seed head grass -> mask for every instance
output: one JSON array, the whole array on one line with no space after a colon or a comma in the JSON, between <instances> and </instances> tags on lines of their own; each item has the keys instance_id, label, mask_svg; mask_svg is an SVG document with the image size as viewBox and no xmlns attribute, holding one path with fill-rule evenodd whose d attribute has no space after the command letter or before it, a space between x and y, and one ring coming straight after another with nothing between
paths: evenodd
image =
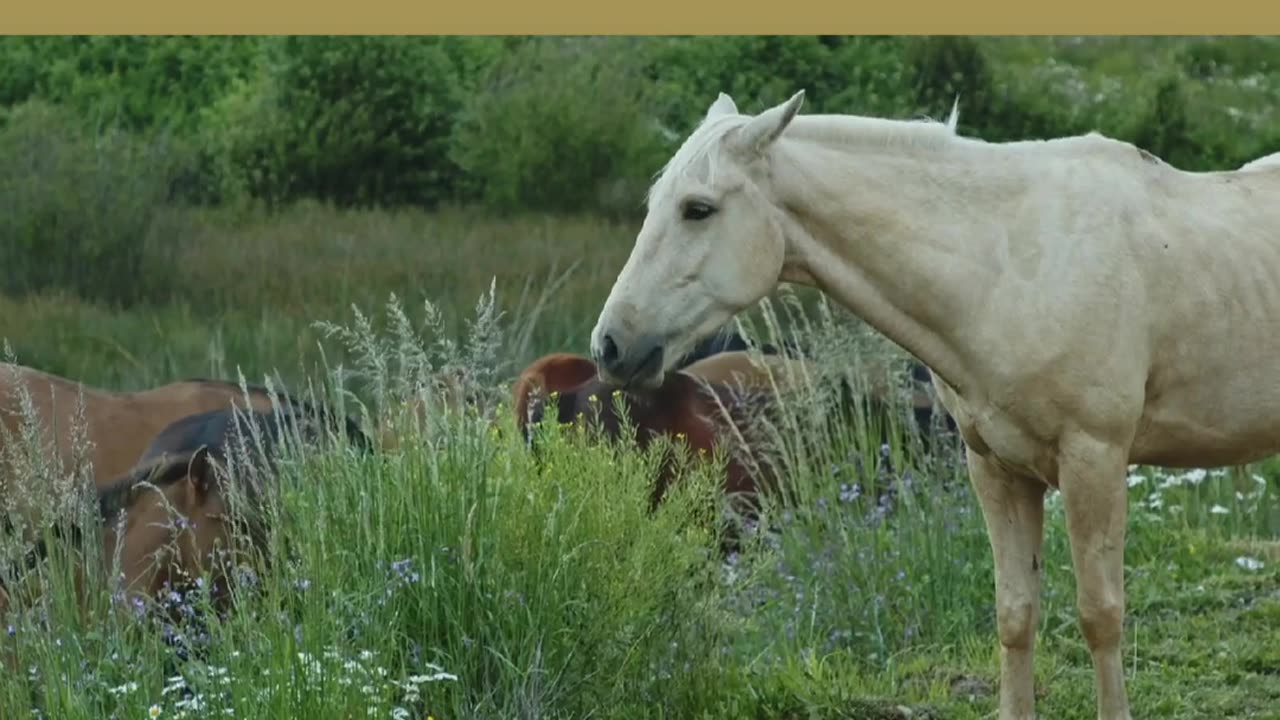
<instances>
[{"instance_id":1,"label":"seed head grass","mask_svg":"<svg viewBox=\"0 0 1280 720\"><path fill-rule=\"evenodd\" d=\"M289 438L269 491L236 496L233 509L265 518L266 535L234 539L233 610L219 616L206 577L191 578L146 605L123 599L113 584L119 562L101 556L96 514L62 499L85 491L87 475L49 466L48 439L29 400L20 402L22 430L4 439L4 509L15 525L5 536L3 578L13 599L0 636L0 717L93 718L179 717L306 718L979 718L994 713L997 660L990 548L955 437L922 438L911 419L905 355L838 309L784 291L735 322L756 343L797 339L810 349L811 362L776 404L702 460L681 456L679 478L656 511L649 511L652 478L675 439L644 450L602 442L592 430L547 421L534 429L538 453L528 450L510 414L508 381L535 352L534 330L558 300L548 295L507 305L492 282L467 319L427 300L412 314L393 293L379 314L351 304L349 318L317 322L314 370L290 376L290 393L355 416L375 446L365 453L337 433L320 444ZM1273 642L1280 588L1280 504L1273 465L1264 462L1242 472L1131 470L1126 659L1134 702L1163 717L1262 717L1280 701ZM1037 673L1047 717L1086 718L1092 710L1091 668L1075 619L1074 588L1060 500L1050 492L1047 506L1043 604ZM786 493L765 496L755 518L731 513L719 489L725 463L734 452L779 475ZM249 454L263 439L250 437L232 456L230 477L252 475ZM20 573L18 564L36 534L45 538L49 557ZM839 384L856 396L878 392L886 411L847 407ZM56 536L47 529L69 515L90 530L77 540ZM733 554L721 554L722 535L732 528L742 540ZM52 488L44 501L29 500L14 488ZM264 369L261 380L275 386L279 376Z\"/></svg>"}]
</instances>

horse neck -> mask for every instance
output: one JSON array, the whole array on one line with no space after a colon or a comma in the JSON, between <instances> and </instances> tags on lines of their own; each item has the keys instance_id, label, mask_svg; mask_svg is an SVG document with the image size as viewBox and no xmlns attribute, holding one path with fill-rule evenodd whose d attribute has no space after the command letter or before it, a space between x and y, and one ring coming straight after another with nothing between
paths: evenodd
<instances>
[{"instance_id":1,"label":"horse neck","mask_svg":"<svg viewBox=\"0 0 1280 720\"><path fill-rule=\"evenodd\" d=\"M777 145L773 165L773 182L788 244L788 260L782 278L816 286L894 342L909 351L955 387L968 382L966 369L982 349L965 346L969 326L984 313L982 288L990 286L999 267L998 257L1009 234L1000 222L1011 215L1024 194L1029 170L1019 155L999 146L956 138L940 138L936 135L922 137L918 143L851 138L842 143L785 136Z\"/></svg>"}]
</instances>

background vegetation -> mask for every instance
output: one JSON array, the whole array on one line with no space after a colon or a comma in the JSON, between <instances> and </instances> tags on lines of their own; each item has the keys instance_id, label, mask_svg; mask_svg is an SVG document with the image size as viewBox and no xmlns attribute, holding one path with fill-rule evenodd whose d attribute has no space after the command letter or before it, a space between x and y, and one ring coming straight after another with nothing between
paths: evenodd
<instances>
[{"instance_id":1,"label":"background vegetation","mask_svg":"<svg viewBox=\"0 0 1280 720\"><path fill-rule=\"evenodd\" d=\"M1280 148L1280 40L1273 38L1019 38L810 36L648 38L0 37L0 331L21 363L104 387L131 389L191 376L279 375L293 387L341 368L377 367L314 323L327 320L389 332L383 306L393 295L416 326L440 313L423 344L464 335L492 282L501 319L500 349L463 357L497 385L542 351L583 351L594 318L635 237L644 188L721 89L752 113L806 88L806 111L942 117L960 96L960 132L998 141L1096 131L1133 142L1186 170L1228 169ZM556 467L533 468L519 446L460 420L429 443L370 460L317 457L306 485L328 490L287 496L290 541L306 549L298 563L262 579L267 599L202 635L203 662L187 662L170 636L87 622L58 607L6 620L22 673L2 676L0 717L138 718L154 704L164 715L276 717L525 717L987 717L996 671L989 549L955 454L925 455L902 437L892 443L890 467L869 430L830 438L822 452L788 461L813 495L728 576L703 553L712 541L688 529L679 502L660 520L642 515L644 459L566 443ZM1264 463L1237 477L1134 470L1126 652L1136 710L1146 717L1280 718L1280 553L1276 469ZM1078 631L1060 507L1051 512L1039 672L1046 718L1092 718L1092 672ZM901 354L839 311L834 325L880 353ZM869 489L892 481L901 491L893 513L877 507ZM798 292L799 305L816 312L814 293ZM430 661L458 678L438 679Z\"/></svg>"}]
</instances>

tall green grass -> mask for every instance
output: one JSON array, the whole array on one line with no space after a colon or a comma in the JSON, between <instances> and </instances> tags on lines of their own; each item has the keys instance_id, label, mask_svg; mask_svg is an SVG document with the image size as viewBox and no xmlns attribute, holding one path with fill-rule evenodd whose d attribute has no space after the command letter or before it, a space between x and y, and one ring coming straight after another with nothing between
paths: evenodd
<instances>
[{"instance_id":1,"label":"tall green grass","mask_svg":"<svg viewBox=\"0 0 1280 720\"><path fill-rule=\"evenodd\" d=\"M866 355L819 355L812 378L748 441L771 458L795 492L791 503L768 500L741 553L722 560L717 551L715 466L694 466L654 515L646 508L656 454L602 445L576 429L542 426L538 459L525 449L499 391L477 412L430 412L424 423L400 423L398 449L360 455L350 448L303 449L284 464L265 564L242 568L236 612L199 623L149 621L118 605L101 582L83 618L70 600L70 559L58 550L35 578L45 589L31 608L9 615L1 647L16 670L0 688L0 716L69 718L138 717L295 717L574 718L981 717L992 710L995 661L992 581L986 536L955 445L935 444L927 454L906 427L865 417L833 423L828 383L849 372L865 384L886 351L858 324L823 306L810 314L784 292L781 305L762 308L762 330L747 321L742 329L760 338L798 332L819 347L867 348ZM1274 651L1260 633L1274 621L1280 562L1255 539L1276 541L1280 516L1273 475L1265 466L1239 491L1227 473L1173 475L1135 470L1131 484L1132 518L1127 552L1134 698L1170 717L1201 717L1200 706L1225 716L1255 716L1279 696ZM415 393L435 403L425 379L442 368L471 367L471 382L485 384L519 332L494 294L451 336L446 311L423 311L429 321L418 326L392 302L382 323L375 312L316 329L336 342L304 387L342 402L375 430L393 419L397 400ZM1042 680L1052 687L1041 711L1052 717L1091 717L1089 660L1074 624L1074 595L1060 504L1050 495L1041 651ZM1187 617L1213 612L1228 626L1210 635L1181 635ZM1225 647L1226 676L1202 663ZM200 592L167 601L200 608Z\"/></svg>"}]
</instances>

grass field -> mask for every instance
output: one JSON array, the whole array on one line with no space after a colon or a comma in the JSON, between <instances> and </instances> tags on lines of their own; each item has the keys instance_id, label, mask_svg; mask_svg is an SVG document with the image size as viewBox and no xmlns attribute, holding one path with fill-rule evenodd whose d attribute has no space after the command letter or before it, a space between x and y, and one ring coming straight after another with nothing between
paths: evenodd
<instances>
[{"instance_id":1,"label":"grass field","mask_svg":"<svg viewBox=\"0 0 1280 720\"><path fill-rule=\"evenodd\" d=\"M997 665L990 556L985 534L957 452L922 454L905 437L882 450L867 427L830 435L816 452L788 451L809 415L797 400L794 427L777 430L790 477L806 490L802 506L771 515L777 528L726 568L715 559L713 536L694 522L712 475L702 471L655 518L645 515L645 479L652 457L603 450L549 428L552 463L534 465L499 408L499 432L477 418L437 418L399 451L362 458L341 451L304 457L284 485L276 557L289 560L255 576L240 612L207 626L154 627L113 615L104 591L85 620L66 608L62 564L52 563L44 605L7 619L7 645L21 671L0 683L0 717L501 718L979 718L993 716ZM351 377L358 397L369 401L380 374L392 390L407 345L481 370L499 384L535 355L550 350L581 351L597 310L628 251L635 227L583 219L527 217L496 221L463 210L437 214L339 211L307 204L274 216L187 212L174 219L179 298L165 307L113 310L58 296L0 300L0 329L21 362L99 385L129 389L188 375L260 378L275 370L292 387L339 369L375 371ZM1170 718L1280 718L1280 468L1265 462L1242 476L1136 470L1130 479L1131 528L1127 546L1128 615L1125 658L1136 716ZM1051 495L1037 672L1044 718L1093 718L1092 669L1074 617L1074 593L1060 505ZM383 308L393 293L417 325L439 307L438 330L406 338ZM873 350L895 352L853 321L839 318L812 331L852 338ZM477 303L493 282L502 317L477 323ZM899 489L893 506L877 506L873 489L890 482ZM323 319L353 329L346 342L314 325Z\"/></svg>"},{"instance_id":2,"label":"grass field","mask_svg":"<svg viewBox=\"0 0 1280 720\"><path fill-rule=\"evenodd\" d=\"M958 451L945 446L929 454L897 427L882 448L877 427L822 425L818 387L758 441L772 444L802 497L792 508L770 507L745 551L722 564L705 520L715 472L696 470L655 516L645 512L654 456L602 448L547 427L545 463L534 463L499 405L496 430L484 417L432 415L424 426L401 426L400 449L360 456L348 449L307 453L286 466L267 567L242 568L238 610L222 621L159 623L117 606L96 575L86 616L71 609L67 560L59 549L35 579L45 591L28 609L0 620L0 718L138 718L634 718L791 720L994 717L998 665L990 550ZM291 389L340 384L381 425L423 370L465 365L499 403L522 365L547 351L585 352L588 333L635 236L636 222L535 215L496 217L475 209L356 211L303 202L277 210L170 210L138 242L165 244L173 296L161 304L116 308L57 292L0 299L0 334L20 363L104 387L130 390L189 376L279 378ZM1237 473L1130 469L1125 664L1135 718L1280 720L1280 463L1273 459ZM998 75L996 89L1119 133L1146 109L1133 103L1168 75L1181 77L1187 124L1237 148L1274 139L1280 90L1274 38L1246 38L1210 48L1196 38L985 38L980 41ZM1036 675L1041 718L1094 718L1093 670L1078 626L1061 503L1050 494ZM869 372L859 359L902 353L840 311L828 319L814 292L797 290L748 315L753 328L767 329L771 307L824 350L816 361L831 371ZM198 610L206 600L198 592L166 598L172 606ZM875 499L887 486L897 490L892 503Z\"/></svg>"}]
</instances>

